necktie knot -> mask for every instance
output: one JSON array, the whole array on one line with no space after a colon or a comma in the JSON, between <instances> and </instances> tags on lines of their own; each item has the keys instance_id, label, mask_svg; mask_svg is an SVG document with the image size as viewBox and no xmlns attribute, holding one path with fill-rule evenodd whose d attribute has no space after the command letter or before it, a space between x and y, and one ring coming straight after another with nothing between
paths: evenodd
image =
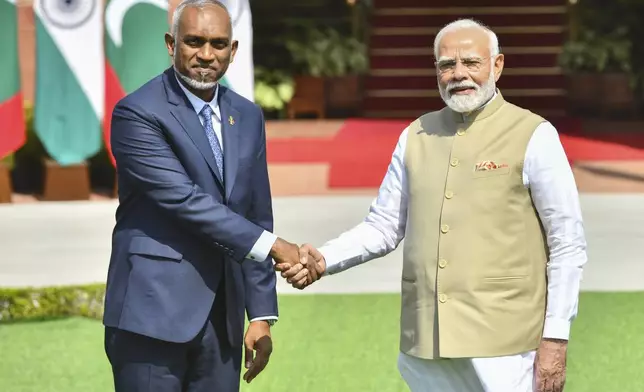
<instances>
[{"instance_id":1,"label":"necktie knot","mask_svg":"<svg viewBox=\"0 0 644 392\"><path fill-rule=\"evenodd\" d=\"M210 105L206 104L202 109L201 111L201 115L208 119L210 119L214 113Z\"/></svg>"}]
</instances>

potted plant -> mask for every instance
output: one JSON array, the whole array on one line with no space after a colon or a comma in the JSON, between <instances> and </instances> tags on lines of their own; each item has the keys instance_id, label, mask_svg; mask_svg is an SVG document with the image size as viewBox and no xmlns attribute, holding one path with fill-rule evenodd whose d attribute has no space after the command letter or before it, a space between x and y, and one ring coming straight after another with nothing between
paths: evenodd
<instances>
[{"instance_id":1,"label":"potted plant","mask_svg":"<svg viewBox=\"0 0 644 392\"><path fill-rule=\"evenodd\" d=\"M602 36L599 43L599 47L603 49L605 60L603 64L601 79L601 105L602 113L606 114L612 111L635 111L635 78L632 73L632 44L629 38L628 29L621 27L609 34Z\"/></svg>"},{"instance_id":2,"label":"potted plant","mask_svg":"<svg viewBox=\"0 0 644 392\"><path fill-rule=\"evenodd\" d=\"M279 119L284 117L286 105L293 97L294 85L293 78L285 72L280 70L271 70L261 66L257 66L254 71L255 75L255 84L254 91L255 101L263 110L267 118Z\"/></svg>"},{"instance_id":3,"label":"potted plant","mask_svg":"<svg viewBox=\"0 0 644 392\"><path fill-rule=\"evenodd\" d=\"M368 68L367 52L366 46L354 37L346 37L333 28L309 28L296 38L286 41L286 46L290 53L296 67L294 79L295 89L292 104L318 112L320 117L324 117L327 111L341 110L350 111L358 109L361 98L361 76Z\"/></svg>"},{"instance_id":4,"label":"potted plant","mask_svg":"<svg viewBox=\"0 0 644 392\"><path fill-rule=\"evenodd\" d=\"M360 106L362 98L362 92L363 76L368 69L368 58L366 45L353 37L343 37L336 30L328 29L327 34L329 42L329 47L327 60L329 64L327 79L326 99L329 110L337 112L339 114L355 114Z\"/></svg>"},{"instance_id":5,"label":"potted plant","mask_svg":"<svg viewBox=\"0 0 644 392\"><path fill-rule=\"evenodd\" d=\"M568 96L569 108L571 112L579 114L589 114L594 113L599 109L601 96L602 84L600 73L603 69L607 58L606 51L601 48L597 45L598 38L594 31L588 30L581 32L579 39L566 42L559 57L559 63L567 77L568 87Z\"/></svg>"}]
</instances>

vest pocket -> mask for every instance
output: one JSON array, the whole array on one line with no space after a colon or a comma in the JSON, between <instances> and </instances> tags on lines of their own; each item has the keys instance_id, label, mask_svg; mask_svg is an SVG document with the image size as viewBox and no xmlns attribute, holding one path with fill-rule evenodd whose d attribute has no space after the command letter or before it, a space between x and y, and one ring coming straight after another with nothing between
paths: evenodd
<instances>
[{"instance_id":1,"label":"vest pocket","mask_svg":"<svg viewBox=\"0 0 644 392\"><path fill-rule=\"evenodd\" d=\"M491 283L505 283L514 282L527 279L527 275L517 275L515 276L507 276L489 277L485 277L482 279L486 282Z\"/></svg>"},{"instance_id":2,"label":"vest pocket","mask_svg":"<svg viewBox=\"0 0 644 392\"><path fill-rule=\"evenodd\" d=\"M507 166L506 167L496 168L498 169L488 170L474 171L473 174L473 178L477 179L480 178L484 178L495 177L509 174L510 172L510 168L511 167Z\"/></svg>"}]
</instances>

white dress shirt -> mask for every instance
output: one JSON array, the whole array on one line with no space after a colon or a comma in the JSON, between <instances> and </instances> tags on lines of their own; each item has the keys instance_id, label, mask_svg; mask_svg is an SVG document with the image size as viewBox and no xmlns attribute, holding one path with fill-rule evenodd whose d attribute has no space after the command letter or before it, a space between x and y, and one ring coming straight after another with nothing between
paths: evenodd
<instances>
[{"instance_id":1,"label":"white dress shirt","mask_svg":"<svg viewBox=\"0 0 644 392\"><path fill-rule=\"evenodd\" d=\"M200 113L205 105L210 105L213 111L212 120L214 131L222 151L225 156L222 134L220 110L218 104L218 99L219 85L216 86L215 94L210 102L206 102L189 91L177 78L178 83L196 112L202 125L204 125L204 121ZM272 233L265 230L256 242L246 258L257 261L262 262L267 258L272 247L277 237ZM259 317L249 321L266 320L277 320L276 316L267 316L265 317Z\"/></svg>"},{"instance_id":2,"label":"white dress shirt","mask_svg":"<svg viewBox=\"0 0 644 392\"><path fill-rule=\"evenodd\" d=\"M585 238L578 194L573 174L556 130L548 121L538 126L528 144L523 171L523 185L529 189L545 231L549 248L549 261L547 265L547 309L543 336L549 338L568 339L571 324L577 313L579 289L583 265L587 262ZM395 250L404 237L406 228L408 189L404 158L408 132L408 127L400 136L385 177L364 221L319 248L327 263L327 274L334 274L387 254Z\"/></svg>"}]
</instances>

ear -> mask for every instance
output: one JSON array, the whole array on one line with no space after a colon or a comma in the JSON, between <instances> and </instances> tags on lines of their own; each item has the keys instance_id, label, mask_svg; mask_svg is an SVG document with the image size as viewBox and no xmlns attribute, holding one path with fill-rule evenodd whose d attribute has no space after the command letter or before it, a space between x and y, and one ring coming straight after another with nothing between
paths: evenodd
<instances>
[{"instance_id":1,"label":"ear","mask_svg":"<svg viewBox=\"0 0 644 392\"><path fill-rule=\"evenodd\" d=\"M164 37L166 46L168 51L168 54L172 57L174 56L175 42L173 35L168 32L167 32Z\"/></svg>"},{"instance_id":2,"label":"ear","mask_svg":"<svg viewBox=\"0 0 644 392\"><path fill-rule=\"evenodd\" d=\"M493 71L495 76L495 82L499 82L498 81L502 73L504 66L504 55L502 54L498 54L500 55L497 55L494 61L493 67Z\"/></svg>"},{"instance_id":3,"label":"ear","mask_svg":"<svg viewBox=\"0 0 644 392\"><path fill-rule=\"evenodd\" d=\"M236 54L238 47L238 42L237 40L233 40L231 46L231 52L230 63L232 63Z\"/></svg>"}]
</instances>

